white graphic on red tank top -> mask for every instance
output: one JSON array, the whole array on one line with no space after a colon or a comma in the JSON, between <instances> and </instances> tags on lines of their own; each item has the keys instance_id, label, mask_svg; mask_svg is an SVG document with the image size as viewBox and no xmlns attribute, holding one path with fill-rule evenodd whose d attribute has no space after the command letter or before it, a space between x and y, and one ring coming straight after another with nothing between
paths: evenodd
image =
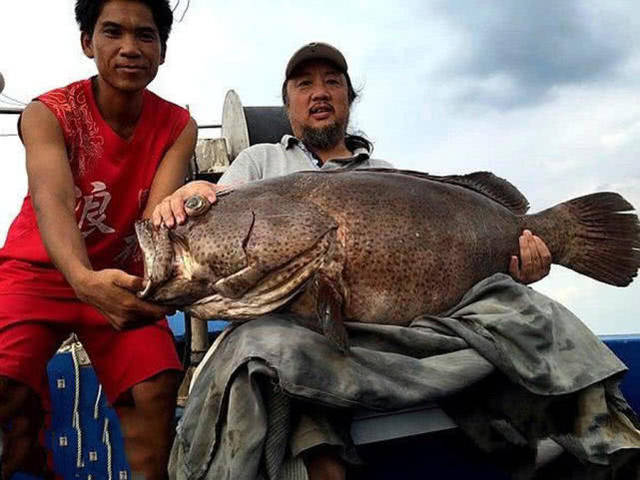
<instances>
[{"instance_id":1,"label":"white graphic on red tank top","mask_svg":"<svg viewBox=\"0 0 640 480\"><path fill-rule=\"evenodd\" d=\"M80 218L78 222L78 226L84 238L97 230L104 234L116 233L114 229L105 223L106 217L106 210L111 200L111 194L108 192L104 183L97 181L91 184L93 188L92 192L88 195L83 195L79 188L76 187L76 198L78 199L76 205L76 212L82 210Z\"/></svg>"},{"instance_id":2,"label":"white graphic on red tank top","mask_svg":"<svg viewBox=\"0 0 640 480\"><path fill-rule=\"evenodd\" d=\"M123 267L127 265L128 260L132 258L135 262L137 252L139 251L138 247L137 238L135 234L125 236L124 241L124 246L122 250L114 259L118 266Z\"/></svg>"},{"instance_id":3,"label":"white graphic on red tank top","mask_svg":"<svg viewBox=\"0 0 640 480\"><path fill-rule=\"evenodd\" d=\"M100 135L98 126L91 113L82 82L76 82L67 88L53 91L39 98L50 107L59 121L63 130L72 169L76 175L82 176L89 172L103 153L104 138Z\"/></svg>"}]
</instances>

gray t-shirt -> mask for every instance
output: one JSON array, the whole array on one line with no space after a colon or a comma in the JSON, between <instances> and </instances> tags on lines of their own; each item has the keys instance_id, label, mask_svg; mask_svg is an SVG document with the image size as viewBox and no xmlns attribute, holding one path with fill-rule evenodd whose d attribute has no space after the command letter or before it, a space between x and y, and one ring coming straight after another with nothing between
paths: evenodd
<instances>
[{"instance_id":1,"label":"gray t-shirt","mask_svg":"<svg viewBox=\"0 0 640 480\"><path fill-rule=\"evenodd\" d=\"M344 168L394 168L389 162L370 158L369 153L365 148L356 149L351 157L329 160L320 167L313 155L297 138L290 135L284 135L279 143L269 144L257 144L242 151L218 181L219 185L231 185L280 176L304 170L320 170Z\"/></svg>"}]
</instances>

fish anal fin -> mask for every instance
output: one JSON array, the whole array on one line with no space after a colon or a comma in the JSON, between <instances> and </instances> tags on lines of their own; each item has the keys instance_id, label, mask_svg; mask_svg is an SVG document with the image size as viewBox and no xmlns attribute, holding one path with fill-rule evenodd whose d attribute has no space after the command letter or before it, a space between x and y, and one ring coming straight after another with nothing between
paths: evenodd
<instances>
[{"instance_id":1,"label":"fish anal fin","mask_svg":"<svg viewBox=\"0 0 640 480\"><path fill-rule=\"evenodd\" d=\"M319 328L325 337L343 353L347 352L349 348L349 344L348 335L343 320L343 301L342 297L330 280L321 275L316 275L313 281L313 285L316 301L316 314Z\"/></svg>"}]
</instances>

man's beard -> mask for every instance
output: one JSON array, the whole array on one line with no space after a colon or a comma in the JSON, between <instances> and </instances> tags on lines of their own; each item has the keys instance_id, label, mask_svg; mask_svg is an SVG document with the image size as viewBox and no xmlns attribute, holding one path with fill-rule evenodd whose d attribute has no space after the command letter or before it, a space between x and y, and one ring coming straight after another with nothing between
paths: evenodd
<instances>
[{"instance_id":1,"label":"man's beard","mask_svg":"<svg viewBox=\"0 0 640 480\"><path fill-rule=\"evenodd\" d=\"M309 148L317 150L329 150L337 146L345 138L345 129L342 124L335 122L333 124L320 128L315 128L304 126L302 130L302 142Z\"/></svg>"}]
</instances>

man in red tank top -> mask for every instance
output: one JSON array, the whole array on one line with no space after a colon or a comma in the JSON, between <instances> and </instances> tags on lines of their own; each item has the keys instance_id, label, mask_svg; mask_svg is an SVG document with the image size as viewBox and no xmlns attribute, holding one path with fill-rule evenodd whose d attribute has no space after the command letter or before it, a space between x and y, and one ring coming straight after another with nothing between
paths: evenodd
<instances>
[{"instance_id":1,"label":"man in red tank top","mask_svg":"<svg viewBox=\"0 0 640 480\"><path fill-rule=\"evenodd\" d=\"M42 405L47 403L46 363L69 332L76 332L85 347L107 395L119 414L129 465L148 480L166 478L177 387L177 373L181 367L166 320L167 310L140 300L135 293L142 288L133 224L138 217L149 217L157 204L182 184L196 140L197 128L187 111L145 90L164 61L167 40L173 19L168 0L76 0L76 18L80 26L83 52L97 64L98 76L44 94L27 105L18 126L26 151L29 192L0 252L0 422L3 428L2 479L19 470L40 473L45 468L37 437L42 424Z\"/></svg>"}]
</instances>

